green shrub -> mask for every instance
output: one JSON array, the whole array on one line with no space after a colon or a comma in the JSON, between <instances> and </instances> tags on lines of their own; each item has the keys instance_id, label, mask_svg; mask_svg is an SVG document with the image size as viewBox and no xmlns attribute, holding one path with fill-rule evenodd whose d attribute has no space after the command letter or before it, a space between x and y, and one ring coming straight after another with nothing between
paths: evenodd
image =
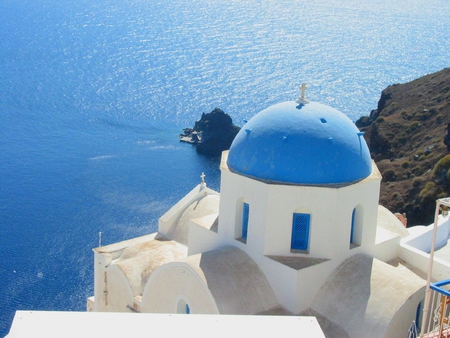
<instances>
[{"instance_id":1,"label":"green shrub","mask_svg":"<svg viewBox=\"0 0 450 338\"><path fill-rule=\"evenodd\" d=\"M425 186L421 191L419 194L420 199L423 201L429 199L433 199L433 198L435 194L435 190L436 186L434 182L427 182Z\"/></svg>"},{"instance_id":2,"label":"green shrub","mask_svg":"<svg viewBox=\"0 0 450 338\"><path fill-rule=\"evenodd\" d=\"M439 193L436 197L436 199L439 199L444 198L449 196L444 192Z\"/></svg>"},{"instance_id":3,"label":"green shrub","mask_svg":"<svg viewBox=\"0 0 450 338\"><path fill-rule=\"evenodd\" d=\"M406 111L402 111L401 114L402 118L406 120L411 120L412 117L411 114L410 114Z\"/></svg>"},{"instance_id":4,"label":"green shrub","mask_svg":"<svg viewBox=\"0 0 450 338\"><path fill-rule=\"evenodd\" d=\"M437 181L445 183L445 184L450 185L450 155L446 155L438 161L436 163L434 166L433 171L433 176Z\"/></svg>"},{"instance_id":5,"label":"green shrub","mask_svg":"<svg viewBox=\"0 0 450 338\"><path fill-rule=\"evenodd\" d=\"M433 169L433 174L436 175L444 171L447 173L447 172L450 168L450 155L446 155L438 161L435 165Z\"/></svg>"},{"instance_id":6,"label":"green shrub","mask_svg":"<svg viewBox=\"0 0 450 338\"><path fill-rule=\"evenodd\" d=\"M387 182L391 181L395 181L396 179L396 174L394 170L392 169L387 169L383 174L384 180Z\"/></svg>"},{"instance_id":7,"label":"green shrub","mask_svg":"<svg viewBox=\"0 0 450 338\"><path fill-rule=\"evenodd\" d=\"M415 121L410 124L408 129L412 132L416 130L420 127L420 123L417 121Z\"/></svg>"},{"instance_id":8,"label":"green shrub","mask_svg":"<svg viewBox=\"0 0 450 338\"><path fill-rule=\"evenodd\" d=\"M421 172L422 171L420 167L416 166L417 167L414 167L411 171L414 175L419 176L420 176Z\"/></svg>"},{"instance_id":9,"label":"green shrub","mask_svg":"<svg viewBox=\"0 0 450 338\"><path fill-rule=\"evenodd\" d=\"M442 95L440 94L433 98L433 100L434 100L438 103L440 103L443 99Z\"/></svg>"},{"instance_id":10,"label":"green shrub","mask_svg":"<svg viewBox=\"0 0 450 338\"><path fill-rule=\"evenodd\" d=\"M412 182L413 187L417 187L416 188L422 185L423 181L423 179L419 177L415 177Z\"/></svg>"}]
</instances>

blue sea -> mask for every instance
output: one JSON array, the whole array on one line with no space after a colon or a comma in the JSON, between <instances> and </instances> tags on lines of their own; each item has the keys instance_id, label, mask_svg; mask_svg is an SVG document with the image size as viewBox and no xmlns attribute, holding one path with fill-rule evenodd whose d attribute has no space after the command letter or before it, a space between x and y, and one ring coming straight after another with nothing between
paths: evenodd
<instances>
[{"instance_id":1,"label":"blue sea","mask_svg":"<svg viewBox=\"0 0 450 338\"><path fill-rule=\"evenodd\" d=\"M209 187L219 190L218 160L199 156L191 145L178 142L178 134L186 127L192 127L202 114L218 107L230 115L237 126L270 105L299 97L298 85L308 83L307 97L339 109L354 120L376 108L381 91L390 84L403 83L450 66L450 2L446 0L309 0L193 0L189 1L171 0L0 0L0 337L9 331L15 310L58 310L85 311L87 297L93 295L93 248L98 246L101 231L103 245L156 231L158 218L197 184L203 171Z\"/></svg>"}]
</instances>

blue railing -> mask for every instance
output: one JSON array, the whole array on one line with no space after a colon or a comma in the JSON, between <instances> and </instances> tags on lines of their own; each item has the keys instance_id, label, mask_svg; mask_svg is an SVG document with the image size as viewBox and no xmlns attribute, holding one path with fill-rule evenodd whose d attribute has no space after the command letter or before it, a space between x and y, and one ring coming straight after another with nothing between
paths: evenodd
<instances>
[{"instance_id":1,"label":"blue railing","mask_svg":"<svg viewBox=\"0 0 450 338\"><path fill-rule=\"evenodd\" d=\"M426 312L425 327L422 328L420 337L425 338L446 338L450 337L450 291L443 288L450 284L450 279L445 280L430 284L431 293L429 310Z\"/></svg>"},{"instance_id":2,"label":"blue railing","mask_svg":"<svg viewBox=\"0 0 450 338\"><path fill-rule=\"evenodd\" d=\"M430 286L431 289L449 297L450 297L450 291L443 289L442 286L449 285L450 283L450 279L446 279L448 280L439 281L441 282L432 283Z\"/></svg>"}]
</instances>

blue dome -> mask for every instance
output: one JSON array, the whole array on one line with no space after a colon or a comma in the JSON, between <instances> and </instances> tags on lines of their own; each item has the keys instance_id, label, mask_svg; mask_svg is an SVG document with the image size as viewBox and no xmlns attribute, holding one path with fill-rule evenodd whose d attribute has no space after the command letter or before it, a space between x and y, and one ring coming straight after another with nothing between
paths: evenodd
<instances>
[{"instance_id":1,"label":"blue dome","mask_svg":"<svg viewBox=\"0 0 450 338\"><path fill-rule=\"evenodd\" d=\"M274 105L260 112L244 125L235 138L230 148L227 163L229 168L232 172L267 182L273 183L307 185L319 185L348 183L360 180L370 175L372 170L371 158L366 142L356 126L347 116L335 109L325 105L313 102L301 104L291 101Z\"/></svg>"}]
</instances>

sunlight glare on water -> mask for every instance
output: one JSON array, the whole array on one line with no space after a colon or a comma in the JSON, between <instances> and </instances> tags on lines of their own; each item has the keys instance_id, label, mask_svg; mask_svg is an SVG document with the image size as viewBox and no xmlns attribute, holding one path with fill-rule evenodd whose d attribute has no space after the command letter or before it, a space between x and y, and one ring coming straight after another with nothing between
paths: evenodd
<instances>
[{"instance_id":1,"label":"sunlight glare on water","mask_svg":"<svg viewBox=\"0 0 450 338\"><path fill-rule=\"evenodd\" d=\"M349 1L328 0L206 1L83 0L79 1L53 0L3 0L0 4L0 166L0 268L1 275L0 337L7 333L16 309L55 310L84 310L87 297L93 294L93 249L98 243L98 233L102 232L104 245L157 231L157 218L200 182L200 174L205 171L208 187L220 190L218 160L198 156L192 146L178 142L178 135L184 127L192 127L202 114L218 107L229 113L238 126L263 109L278 102L297 99L301 82L308 83L307 97L339 109L354 120L376 108L381 91L388 85L405 82L449 66L450 34L450 2L437 0Z\"/></svg>"}]
</instances>

